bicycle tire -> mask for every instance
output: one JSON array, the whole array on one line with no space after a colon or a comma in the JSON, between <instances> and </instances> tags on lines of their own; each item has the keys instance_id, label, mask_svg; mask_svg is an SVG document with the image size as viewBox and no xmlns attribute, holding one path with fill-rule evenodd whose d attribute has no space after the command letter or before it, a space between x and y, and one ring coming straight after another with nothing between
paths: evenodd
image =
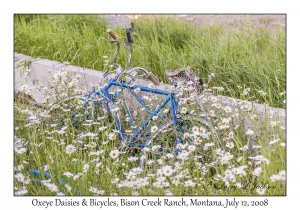
<instances>
[{"instance_id":1,"label":"bicycle tire","mask_svg":"<svg viewBox=\"0 0 300 210\"><path fill-rule=\"evenodd\" d=\"M140 139L133 143L132 142L132 147L142 145L144 145L139 147L147 147L151 148L154 146L158 146L162 147L158 150L161 152L156 151L156 154L160 154L166 152L178 152L177 147L178 143L184 144L189 142L190 143L194 140L190 139L185 139L184 136L185 134L190 133L191 135L193 126L198 126L198 128L203 128L208 131L212 131L212 127L208 118L203 117L191 116L192 117L181 116L177 121L177 125L175 128L173 120L169 120L161 124L158 128L157 132L153 133L149 132L149 129L145 131L140 135ZM149 135L145 136L148 131Z\"/></svg>"},{"instance_id":2,"label":"bicycle tire","mask_svg":"<svg viewBox=\"0 0 300 210\"><path fill-rule=\"evenodd\" d=\"M66 125L66 123L70 121L73 126L76 127L80 125L82 123L87 120L96 120L98 116L103 115L105 111L104 110L108 111L107 107L103 107L99 106L96 105L97 101L95 100L91 101L88 101L89 95L81 94L77 94L66 98L57 102L48 109L48 113L51 114L52 118L51 123L56 123L61 127L65 125ZM87 101L89 102L86 106L82 105ZM81 102L82 104L78 103Z\"/></svg>"}]
</instances>

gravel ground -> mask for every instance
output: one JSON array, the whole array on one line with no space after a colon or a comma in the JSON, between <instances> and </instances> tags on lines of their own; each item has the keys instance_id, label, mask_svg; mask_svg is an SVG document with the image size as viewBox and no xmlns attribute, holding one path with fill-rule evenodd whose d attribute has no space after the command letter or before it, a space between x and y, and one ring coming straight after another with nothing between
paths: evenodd
<instances>
[{"instance_id":1,"label":"gravel ground","mask_svg":"<svg viewBox=\"0 0 300 210\"><path fill-rule=\"evenodd\" d=\"M230 29L241 29L249 28L249 26L255 27L258 26L273 29L277 27L286 27L286 15L284 14L268 15L270 14L246 14L248 15L242 14L224 14L220 15L214 14L215 15L207 14L202 15L198 14L188 14L184 15L170 15L178 20L182 20L188 22L189 22L201 28L208 25L220 25L223 27L227 27ZM111 27L119 26L125 28L130 27L131 20L135 18L139 18L143 15L105 15L105 17L109 22Z\"/></svg>"},{"instance_id":2,"label":"gravel ground","mask_svg":"<svg viewBox=\"0 0 300 210\"><path fill-rule=\"evenodd\" d=\"M274 28L278 26L283 27L285 27L286 23L286 15L282 14L284 15L185 15L180 15L176 17L191 23L201 28L208 25L214 25L214 24L223 26L224 27L234 28L239 29L243 29L248 26L251 25L256 26L260 26L273 29Z\"/></svg>"}]
</instances>

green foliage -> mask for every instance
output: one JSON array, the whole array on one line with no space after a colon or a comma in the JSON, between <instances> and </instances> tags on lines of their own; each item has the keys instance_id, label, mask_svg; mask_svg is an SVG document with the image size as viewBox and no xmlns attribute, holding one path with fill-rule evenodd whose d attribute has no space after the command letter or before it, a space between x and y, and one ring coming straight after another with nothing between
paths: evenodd
<instances>
[{"instance_id":1,"label":"green foliage","mask_svg":"<svg viewBox=\"0 0 300 210\"><path fill-rule=\"evenodd\" d=\"M255 93L255 97L261 103L267 103L272 106L284 108L283 98L278 94L286 90L286 50L285 46L286 37L284 29L279 27L272 30L251 25L247 26L246 30L235 30L214 25L205 27L201 29L187 23L176 20L170 17L154 16L145 16L133 22L137 32L132 35L134 40L132 66L141 66L153 72L162 82L168 82L164 72L168 69L176 70L183 67L190 66L200 77L205 78L211 73L215 73L214 85L224 87L228 96L240 98L240 92L235 86L249 87ZM74 65L103 71L104 61L101 56L107 55L111 59L114 53L113 46L101 40L102 37L109 38L106 32L107 22L99 19L99 15L15 15L15 51L31 56L45 58L62 62L67 61ZM122 47L117 62L126 67L126 49ZM125 34L122 29L118 28L113 30L120 36L121 40L125 42ZM257 92L263 89L268 95L262 96Z\"/></svg>"}]
</instances>

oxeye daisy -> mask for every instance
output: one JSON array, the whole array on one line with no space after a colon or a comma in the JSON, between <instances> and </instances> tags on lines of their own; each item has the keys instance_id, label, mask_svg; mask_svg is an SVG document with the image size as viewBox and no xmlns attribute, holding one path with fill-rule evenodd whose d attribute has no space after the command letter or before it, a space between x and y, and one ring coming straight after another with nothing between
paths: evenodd
<instances>
[{"instance_id":1,"label":"oxeye daisy","mask_svg":"<svg viewBox=\"0 0 300 210\"><path fill-rule=\"evenodd\" d=\"M194 140L194 144L198 145L202 143L202 140L199 138L198 138Z\"/></svg>"},{"instance_id":2,"label":"oxeye daisy","mask_svg":"<svg viewBox=\"0 0 300 210\"><path fill-rule=\"evenodd\" d=\"M254 131L250 129L249 128L245 134L247 135L251 135L254 134Z\"/></svg>"},{"instance_id":3,"label":"oxeye daisy","mask_svg":"<svg viewBox=\"0 0 300 210\"><path fill-rule=\"evenodd\" d=\"M213 102L217 102L219 100L215 97L211 97L211 101Z\"/></svg>"},{"instance_id":4,"label":"oxeye daisy","mask_svg":"<svg viewBox=\"0 0 300 210\"><path fill-rule=\"evenodd\" d=\"M94 187L90 187L89 190L91 192L95 194L98 192L98 189Z\"/></svg>"},{"instance_id":5,"label":"oxeye daisy","mask_svg":"<svg viewBox=\"0 0 300 210\"><path fill-rule=\"evenodd\" d=\"M101 126L103 127L99 127L100 132L101 131L103 131L108 127L106 126Z\"/></svg>"},{"instance_id":6,"label":"oxeye daisy","mask_svg":"<svg viewBox=\"0 0 300 210\"><path fill-rule=\"evenodd\" d=\"M159 118L157 116L153 116L152 119L154 121L155 121Z\"/></svg>"},{"instance_id":7,"label":"oxeye daisy","mask_svg":"<svg viewBox=\"0 0 300 210\"><path fill-rule=\"evenodd\" d=\"M227 178L232 182L236 182L236 179L234 175L232 175Z\"/></svg>"},{"instance_id":8,"label":"oxeye daisy","mask_svg":"<svg viewBox=\"0 0 300 210\"><path fill-rule=\"evenodd\" d=\"M184 114L187 113L187 108L186 107L182 107L181 112L182 113Z\"/></svg>"},{"instance_id":9,"label":"oxeye daisy","mask_svg":"<svg viewBox=\"0 0 300 210\"><path fill-rule=\"evenodd\" d=\"M221 155L225 154L224 153L224 151L220 148L219 148L215 150L216 154Z\"/></svg>"},{"instance_id":10,"label":"oxeye daisy","mask_svg":"<svg viewBox=\"0 0 300 210\"><path fill-rule=\"evenodd\" d=\"M227 164L229 160L227 156L223 156L220 161L221 161L221 164Z\"/></svg>"},{"instance_id":11,"label":"oxeye daisy","mask_svg":"<svg viewBox=\"0 0 300 210\"><path fill-rule=\"evenodd\" d=\"M99 195L104 195L105 191L106 190L98 190L97 193Z\"/></svg>"},{"instance_id":12,"label":"oxeye daisy","mask_svg":"<svg viewBox=\"0 0 300 210\"><path fill-rule=\"evenodd\" d=\"M270 177L271 182L274 182L279 180L282 178L277 174L273 175Z\"/></svg>"},{"instance_id":13,"label":"oxeye daisy","mask_svg":"<svg viewBox=\"0 0 300 210\"><path fill-rule=\"evenodd\" d=\"M261 187L257 187L256 191L259 195L263 195L264 194L266 189L264 187L260 186Z\"/></svg>"},{"instance_id":14,"label":"oxeye daisy","mask_svg":"<svg viewBox=\"0 0 300 210\"><path fill-rule=\"evenodd\" d=\"M199 132L199 127L198 126L194 126L193 125L192 130L194 134L198 134Z\"/></svg>"},{"instance_id":15,"label":"oxeye daisy","mask_svg":"<svg viewBox=\"0 0 300 210\"><path fill-rule=\"evenodd\" d=\"M153 83L149 83L148 86L148 88L153 88L154 86L154 84Z\"/></svg>"},{"instance_id":16,"label":"oxeye daisy","mask_svg":"<svg viewBox=\"0 0 300 210\"><path fill-rule=\"evenodd\" d=\"M151 165L156 162L153 160L148 160L147 163L147 165Z\"/></svg>"},{"instance_id":17,"label":"oxeye daisy","mask_svg":"<svg viewBox=\"0 0 300 210\"><path fill-rule=\"evenodd\" d=\"M71 145L67 145L65 149L66 154L70 155L71 154L75 152L76 151L76 147L74 145L70 144Z\"/></svg>"},{"instance_id":18,"label":"oxeye daisy","mask_svg":"<svg viewBox=\"0 0 300 210\"><path fill-rule=\"evenodd\" d=\"M278 174L278 175L280 178L280 180L285 180L286 174L285 170L281 170Z\"/></svg>"},{"instance_id":19,"label":"oxeye daisy","mask_svg":"<svg viewBox=\"0 0 300 210\"><path fill-rule=\"evenodd\" d=\"M54 184L48 183L44 183L44 185L48 187L48 189L52 192L58 192L58 186L57 186Z\"/></svg>"},{"instance_id":20,"label":"oxeye daisy","mask_svg":"<svg viewBox=\"0 0 300 210\"><path fill-rule=\"evenodd\" d=\"M151 132L154 133L158 130L158 127L156 126L152 126L151 128Z\"/></svg>"},{"instance_id":21,"label":"oxeye daisy","mask_svg":"<svg viewBox=\"0 0 300 210\"><path fill-rule=\"evenodd\" d=\"M239 168L233 168L232 171L234 174L240 174L241 169Z\"/></svg>"},{"instance_id":22,"label":"oxeye daisy","mask_svg":"<svg viewBox=\"0 0 300 210\"><path fill-rule=\"evenodd\" d=\"M205 134L206 130L205 128L201 127L199 128L199 132L201 135Z\"/></svg>"},{"instance_id":23,"label":"oxeye daisy","mask_svg":"<svg viewBox=\"0 0 300 210\"><path fill-rule=\"evenodd\" d=\"M84 164L83 168L84 172L87 172L90 166L89 164Z\"/></svg>"},{"instance_id":24,"label":"oxeye daisy","mask_svg":"<svg viewBox=\"0 0 300 210\"><path fill-rule=\"evenodd\" d=\"M215 106L217 108L221 108L222 105L220 103L216 103L212 105Z\"/></svg>"},{"instance_id":25,"label":"oxeye daisy","mask_svg":"<svg viewBox=\"0 0 300 210\"><path fill-rule=\"evenodd\" d=\"M79 105L83 105L84 101L80 100L78 102Z\"/></svg>"},{"instance_id":26,"label":"oxeye daisy","mask_svg":"<svg viewBox=\"0 0 300 210\"><path fill-rule=\"evenodd\" d=\"M218 91L224 91L224 88L222 87L218 87Z\"/></svg>"},{"instance_id":27,"label":"oxeye daisy","mask_svg":"<svg viewBox=\"0 0 300 210\"><path fill-rule=\"evenodd\" d=\"M277 122L275 121L271 121L270 123L271 127L273 127L277 125Z\"/></svg>"},{"instance_id":28,"label":"oxeye daisy","mask_svg":"<svg viewBox=\"0 0 300 210\"><path fill-rule=\"evenodd\" d=\"M271 145L279 141L281 139L277 138L279 139L275 139L269 142L269 145Z\"/></svg>"},{"instance_id":29,"label":"oxeye daisy","mask_svg":"<svg viewBox=\"0 0 300 210\"><path fill-rule=\"evenodd\" d=\"M227 147L231 149L234 147L234 143L233 142L229 142L226 144L226 148Z\"/></svg>"},{"instance_id":30,"label":"oxeye daisy","mask_svg":"<svg viewBox=\"0 0 300 210\"><path fill-rule=\"evenodd\" d=\"M188 133L184 133L183 138L186 139L190 137L190 134Z\"/></svg>"},{"instance_id":31,"label":"oxeye daisy","mask_svg":"<svg viewBox=\"0 0 300 210\"><path fill-rule=\"evenodd\" d=\"M226 177L228 177L232 175L233 174L231 170L230 169L226 169L224 173Z\"/></svg>"},{"instance_id":32,"label":"oxeye daisy","mask_svg":"<svg viewBox=\"0 0 300 210\"><path fill-rule=\"evenodd\" d=\"M257 169L256 167L252 173L253 175L258 176L262 173L262 168L261 167L257 167Z\"/></svg>"},{"instance_id":33,"label":"oxeye daisy","mask_svg":"<svg viewBox=\"0 0 300 210\"><path fill-rule=\"evenodd\" d=\"M229 138L233 138L234 136L234 132L232 131L230 132L229 132L228 136Z\"/></svg>"},{"instance_id":34,"label":"oxeye daisy","mask_svg":"<svg viewBox=\"0 0 300 210\"><path fill-rule=\"evenodd\" d=\"M25 84L20 87L20 91L26 91L28 87L28 86L29 85Z\"/></svg>"},{"instance_id":35,"label":"oxeye daisy","mask_svg":"<svg viewBox=\"0 0 300 210\"><path fill-rule=\"evenodd\" d=\"M286 91L284 91L279 94L282 96L286 94Z\"/></svg>"},{"instance_id":36,"label":"oxeye daisy","mask_svg":"<svg viewBox=\"0 0 300 210\"><path fill-rule=\"evenodd\" d=\"M162 168L163 172L164 175L167 176L171 176L173 172L173 170L171 166L165 165L167 166L165 166Z\"/></svg>"},{"instance_id":37,"label":"oxeye daisy","mask_svg":"<svg viewBox=\"0 0 300 210\"><path fill-rule=\"evenodd\" d=\"M115 133L110 133L108 136L109 140L115 140L117 136L116 135Z\"/></svg>"},{"instance_id":38,"label":"oxeye daisy","mask_svg":"<svg viewBox=\"0 0 300 210\"><path fill-rule=\"evenodd\" d=\"M232 116L234 118L236 118L240 115L238 113L234 113Z\"/></svg>"},{"instance_id":39,"label":"oxeye daisy","mask_svg":"<svg viewBox=\"0 0 300 210\"><path fill-rule=\"evenodd\" d=\"M279 146L285 147L286 146L285 142L283 142L279 144L281 145Z\"/></svg>"},{"instance_id":40,"label":"oxeye daisy","mask_svg":"<svg viewBox=\"0 0 300 210\"><path fill-rule=\"evenodd\" d=\"M188 180L184 182L184 186L187 187L193 187L197 184L192 181L192 180Z\"/></svg>"},{"instance_id":41,"label":"oxeye daisy","mask_svg":"<svg viewBox=\"0 0 300 210\"><path fill-rule=\"evenodd\" d=\"M153 145L155 146L152 146L151 150L152 148L152 151L156 151L162 146L157 145Z\"/></svg>"},{"instance_id":42,"label":"oxeye daisy","mask_svg":"<svg viewBox=\"0 0 300 210\"><path fill-rule=\"evenodd\" d=\"M20 182L24 182L25 178L23 174L19 173L15 175L15 178Z\"/></svg>"},{"instance_id":43,"label":"oxeye daisy","mask_svg":"<svg viewBox=\"0 0 300 210\"><path fill-rule=\"evenodd\" d=\"M207 150L211 145L208 143L207 142L204 146L204 150Z\"/></svg>"},{"instance_id":44,"label":"oxeye daisy","mask_svg":"<svg viewBox=\"0 0 300 210\"><path fill-rule=\"evenodd\" d=\"M119 150L112 150L110 153L110 157L114 159L118 157L119 153Z\"/></svg>"},{"instance_id":45,"label":"oxeye daisy","mask_svg":"<svg viewBox=\"0 0 300 210\"><path fill-rule=\"evenodd\" d=\"M189 145L188 148L188 150L192 152L196 150L196 146L192 145Z\"/></svg>"},{"instance_id":46,"label":"oxeye daisy","mask_svg":"<svg viewBox=\"0 0 300 210\"><path fill-rule=\"evenodd\" d=\"M226 113L230 113L232 111L231 107L227 106L225 108L224 106L224 110Z\"/></svg>"},{"instance_id":47,"label":"oxeye daisy","mask_svg":"<svg viewBox=\"0 0 300 210\"><path fill-rule=\"evenodd\" d=\"M210 110L209 113L210 116L215 116L215 114L213 113L216 113L212 110Z\"/></svg>"},{"instance_id":48,"label":"oxeye daisy","mask_svg":"<svg viewBox=\"0 0 300 210\"><path fill-rule=\"evenodd\" d=\"M67 176L69 178L74 176L72 173L68 172L64 172L63 175Z\"/></svg>"},{"instance_id":49,"label":"oxeye daisy","mask_svg":"<svg viewBox=\"0 0 300 210\"><path fill-rule=\"evenodd\" d=\"M139 93L140 92L140 88L135 88L134 91L135 93Z\"/></svg>"},{"instance_id":50,"label":"oxeye daisy","mask_svg":"<svg viewBox=\"0 0 300 210\"><path fill-rule=\"evenodd\" d=\"M88 145L92 148L95 148L97 144L94 142L92 142Z\"/></svg>"},{"instance_id":51,"label":"oxeye daisy","mask_svg":"<svg viewBox=\"0 0 300 210\"><path fill-rule=\"evenodd\" d=\"M148 147L144 147L143 150L143 152L149 152L150 150L150 148Z\"/></svg>"}]
</instances>

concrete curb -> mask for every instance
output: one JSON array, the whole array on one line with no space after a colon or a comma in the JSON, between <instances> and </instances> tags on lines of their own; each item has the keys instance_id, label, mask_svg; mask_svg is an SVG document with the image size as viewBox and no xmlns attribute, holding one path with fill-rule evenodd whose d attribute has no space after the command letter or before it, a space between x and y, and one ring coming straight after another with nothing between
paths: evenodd
<instances>
[{"instance_id":1,"label":"concrete curb","mask_svg":"<svg viewBox=\"0 0 300 210\"><path fill-rule=\"evenodd\" d=\"M29 56L17 53L14 53L14 86L15 90L19 89L21 85L26 84L30 87L34 86L38 83L44 85L49 84L52 79L52 75L56 72L61 70L65 65L65 64L54 61L39 58L35 59ZM254 103L250 106L253 106L258 114L258 121L264 122L269 115L269 112L273 112L273 114L282 125L286 125L286 109L277 108L271 107L266 107L262 104L256 104ZM70 65L67 66L66 71L74 73L84 72L86 84L86 89L91 91L91 84L94 84L100 80L103 76L103 72L98 71ZM229 97L222 96L218 97L218 101L225 105L229 105L235 108L241 100L229 98ZM32 93L33 98L40 103L44 100L43 95L40 91L34 90ZM134 84L146 85L145 86L149 84L149 81L137 79ZM161 84L156 88L161 89L170 90L172 86L165 84ZM26 69L32 69L25 80L24 76ZM27 67L21 66L22 62L26 62L31 62Z\"/></svg>"}]
</instances>

